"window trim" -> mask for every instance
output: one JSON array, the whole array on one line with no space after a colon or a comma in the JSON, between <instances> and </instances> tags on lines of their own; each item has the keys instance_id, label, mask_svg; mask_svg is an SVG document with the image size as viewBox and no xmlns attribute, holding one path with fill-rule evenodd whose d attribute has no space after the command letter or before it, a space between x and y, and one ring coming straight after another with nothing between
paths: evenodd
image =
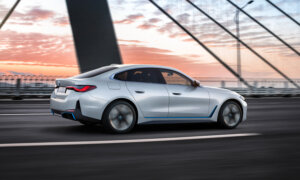
<instances>
[{"instance_id":1,"label":"window trim","mask_svg":"<svg viewBox=\"0 0 300 180\"><path fill-rule=\"evenodd\" d=\"M151 67L140 67L136 68L132 68L120 71L115 73L110 76L110 79L119 81L128 82L144 83L160 84L166 84L165 80L162 75L160 71L161 68ZM163 82L159 83L161 82L140 82L136 81L120 80L115 78L116 75L122 73L129 71L135 70L139 70L137 69L154 69L158 72L155 73L160 73L160 74L162 78Z\"/></svg>"}]
</instances>

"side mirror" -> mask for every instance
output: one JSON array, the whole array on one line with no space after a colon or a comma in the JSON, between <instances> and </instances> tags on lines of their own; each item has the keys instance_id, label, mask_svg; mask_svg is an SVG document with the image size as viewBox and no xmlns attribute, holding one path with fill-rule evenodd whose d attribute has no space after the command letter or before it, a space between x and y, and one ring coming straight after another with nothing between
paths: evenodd
<instances>
[{"instance_id":1,"label":"side mirror","mask_svg":"<svg viewBox=\"0 0 300 180\"><path fill-rule=\"evenodd\" d=\"M193 80L192 85L194 87L199 87L200 86L200 82L197 80Z\"/></svg>"}]
</instances>

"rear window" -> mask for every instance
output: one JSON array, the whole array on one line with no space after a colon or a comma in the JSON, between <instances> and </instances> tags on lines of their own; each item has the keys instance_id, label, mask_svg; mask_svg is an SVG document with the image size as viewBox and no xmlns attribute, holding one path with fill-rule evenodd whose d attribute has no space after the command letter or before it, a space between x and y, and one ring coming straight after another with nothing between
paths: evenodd
<instances>
[{"instance_id":1,"label":"rear window","mask_svg":"<svg viewBox=\"0 0 300 180\"><path fill-rule=\"evenodd\" d=\"M78 79L89 78L97 76L104 73L118 68L119 67L113 66L105 66L100 68L87 72L83 73L73 77L74 78Z\"/></svg>"}]
</instances>

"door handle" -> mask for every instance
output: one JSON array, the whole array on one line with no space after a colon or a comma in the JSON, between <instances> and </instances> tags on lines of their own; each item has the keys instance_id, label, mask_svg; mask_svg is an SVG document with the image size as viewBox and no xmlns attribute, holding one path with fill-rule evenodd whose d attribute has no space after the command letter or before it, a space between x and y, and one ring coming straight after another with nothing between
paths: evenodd
<instances>
[{"instance_id":1,"label":"door handle","mask_svg":"<svg viewBox=\"0 0 300 180\"><path fill-rule=\"evenodd\" d=\"M171 93L174 95L181 95L181 93Z\"/></svg>"},{"instance_id":2,"label":"door handle","mask_svg":"<svg viewBox=\"0 0 300 180\"><path fill-rule=\"evenodd\" d=\"M145 92L143 91L142 91L136 90L135 92L139 94L141 94Z\"/></svg>"}]
</instances>

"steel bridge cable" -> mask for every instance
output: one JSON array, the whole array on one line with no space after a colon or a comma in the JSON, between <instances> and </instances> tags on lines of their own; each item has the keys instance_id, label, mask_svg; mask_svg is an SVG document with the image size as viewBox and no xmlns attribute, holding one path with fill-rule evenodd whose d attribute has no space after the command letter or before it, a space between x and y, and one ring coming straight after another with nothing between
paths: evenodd
<instances>
[{"instance_id":1,"label":"steel bridge cable","mask_svg":"<svg viewBox=\"0 0 300 180\"><path fill-rule=\"evenodd\" d=\"M262 24L249 14L239 7L234 3L230 0L227 0L228 2L240 11L242 12L256 23L272 35L281 42L285 45L290 49L295 52L299 57L300 55L300 53L295 49L287 43L274 33Z\"/></svg>"},{"instance_id":2,"label":"steel bridge cable","mask_svg":"<svg viewBox=\"0 0 300 180\"><path fill-rule=\"evenodd\" d=\"M178 22L169 14L156 3L152 0L149 0L149 2L150 2L156 7L164 14L169 18L177 25L186 33L201 46L210 54L218 61L228 70L244 84L249 88L253 89L252 88L252 86L237 73L221 59L205 45L197 38L190 32Z\"/></svg>"},{"instance_id":3,"label":"steel bridge cable","mask_svg":"<svg viewBox=\"0 0 300 180\"><path fill-rule=\"evenodd\" d=\"M17 0L13 6L6 15L2 21L0 25L0 30L2 28L7 20L13 12L21 0Z\"/></svg>"},{"instance_id":4,"label":"steel bridge cable","mask_svg":"<svg viewBox=\"0 0 300 180\"><path fill-rule=\"evenodd\" d=\"M266 59L254 50L243 41L237 37L221 24L205 12L197 6L192 2L189 0L185 0L189 3L195 8L198 10L207 17L220 27L230 35L237 40L253 53L277 72L283 77L291 83L296 87L299 89L300 89L300 86L290 78L282 72L272 64Z\"/></svg>"},{"instance_id":5,"label":"steel bridge cable","mask_svg":"<svg viewBox=\"0 0 300 180\"><path fill-rule=\"evenodd\" d=\"M284 11L269 0L266 0L267 2L275 8L282 13L287 17L294 22L299 26L300 26L300 23L297 21L292 17Z\"/></svg>"}]
</instances>

